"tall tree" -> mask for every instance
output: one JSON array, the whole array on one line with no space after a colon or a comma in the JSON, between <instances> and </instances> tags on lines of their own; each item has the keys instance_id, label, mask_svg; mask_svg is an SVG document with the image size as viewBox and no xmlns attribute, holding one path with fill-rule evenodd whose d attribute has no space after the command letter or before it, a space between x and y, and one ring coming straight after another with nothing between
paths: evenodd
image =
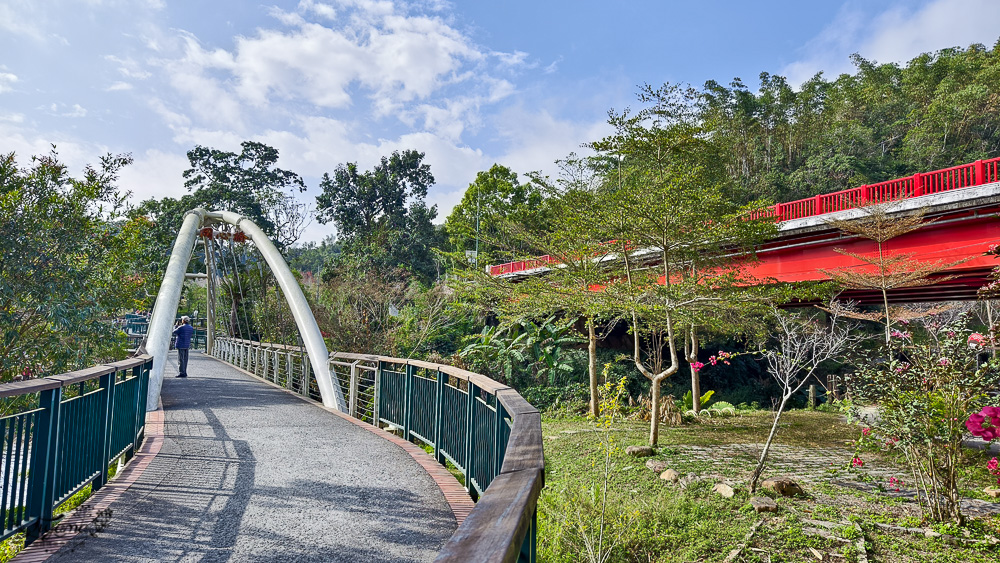
<instances>
[{"instance_id":1,"label":"tall tree","mask_svg":"<svg viewBox=\"0 0 1000 563\"><path fill-rule=\"evenodd\" d=\"M277 149L258 142L243 141L241 153L226 152L198 145L187 154L191 167L183 173L186 188L194 193L184 204L208 205L213 209L237 212L251 219L281 248L293 244L301 234L304 218L304 208L294 200L294 194L304 192L306 187L301 177L294 172L276 167L279 154Z\"/></svg>"},{"instance_id":2,"label":"tall tree","mask_svg":"<svg viewBox=\"0 0 1000 563\"><path fill-rule=\"evenodd\" d=\"M445 221L445 227L452 249L459 251L479 250L484 255L477 262L484 263L495 258L494 254L499 250L518 251L508 244L501 248L487 241L495 241L503 230L503 222L515 223L528 228L537 228L542 221L544 193L536 182L520 183L517 174L504 166L495 163L489 170L477 173L476 179L468 186L462 199ZM523 252L535 249L519 249Z\"/></svg>"},{"instance_id":3,"label":"tall tree","mask_svg":"<svg viewBox=\"0 0 1000 563\"><path fill-rule=\"evenodd\" d=\"M323 192L317 198L317 218L321 223L334 222L342 250L337 266L386 275L393 275L394 271L403 270L428 283L436 277L437 267L432 251L438 241L438 233L431 222L437 215L436 206L426 206L427 188L435 183L429 165L422 162L425 154L412 150L394 151L390 157L382 157L379 164L369 171L360 171L356 163L340 164L332 175L324 174L320 186Z\"/></svg>"}]
</instances>

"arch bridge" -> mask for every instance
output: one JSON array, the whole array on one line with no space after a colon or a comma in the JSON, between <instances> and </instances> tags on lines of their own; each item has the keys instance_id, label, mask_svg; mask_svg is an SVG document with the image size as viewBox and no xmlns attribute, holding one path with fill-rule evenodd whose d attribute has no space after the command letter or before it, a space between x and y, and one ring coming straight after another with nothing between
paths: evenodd
<instances>
[{"instance_id":1,"label":"arch bridge","mask_svg":"<svg viewBox=\"0 0 1000 563\"><path fill-rule=\"evenodd\" d=\"M0 385L0 399L12 414L0 418L1 540L23 533L27 544L16 560L80 561L217 560L273 559L311 561L535 561L536 507L545 476L539 412L512 389L487 377L450 366L404 358L329 352L302 291L276 248L252 221L233 213L194 209L184 216L149 323L145 347L129 360L48 377ZM201 230L221 223L236 227L257 247L286 297L303 346L251 341L215 332L211 305L205 354L192 354L189 379L163 378L176 364L170 341L185 274ZM64 518L59 513L89 491L90 498Z\"/></svg>"}]
</instances>

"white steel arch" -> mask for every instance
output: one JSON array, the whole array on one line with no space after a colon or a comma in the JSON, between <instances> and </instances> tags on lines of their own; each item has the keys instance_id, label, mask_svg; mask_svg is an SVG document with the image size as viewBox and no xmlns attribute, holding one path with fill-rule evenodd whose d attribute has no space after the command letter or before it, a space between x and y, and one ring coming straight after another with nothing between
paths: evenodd
<instances>
[{"instance_id":1,"label":"white steel arch","mask_svg":"<svg viewBox=\"0 0 1000 563\"><path fill-rule=\"evenodd\" d=\"M150 321L146 346L146 351L155 358L149 380L147 409L151 411L158 407L167 354L185 275L199 230L207 223L223 222L241 229L255 244L274 275L288 303L306 349L325 406L346 412L346 403L339 385L334 384L329 368L329 352L310 308L297 282L278 250L259 227L249 219L239 214L224 211L218 212L196 208L186 213L170 256L165 275L156 299Z\"/></svg>"}]
</instances>

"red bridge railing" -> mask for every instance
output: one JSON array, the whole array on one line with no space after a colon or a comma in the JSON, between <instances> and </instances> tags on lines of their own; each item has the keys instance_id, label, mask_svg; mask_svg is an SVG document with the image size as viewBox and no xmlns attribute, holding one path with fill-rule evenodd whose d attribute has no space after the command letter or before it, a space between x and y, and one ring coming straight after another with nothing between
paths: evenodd
<instances>
[{"instance_id":1,"label":"red bridge railing","mask_svg":"<svg viewBox=\"0 0 1000 563\"><path fill-rule=\"evenodd\" d=\"M865 205L894 201L991 183L1000 181L1000 157L952 167L844 190L771 206L765 213L779 222L793 220L861 207ZM533 259L488 266L488 274L495 276L538 268L557 261L547 255Z\"/></svg>"}]
</instances>

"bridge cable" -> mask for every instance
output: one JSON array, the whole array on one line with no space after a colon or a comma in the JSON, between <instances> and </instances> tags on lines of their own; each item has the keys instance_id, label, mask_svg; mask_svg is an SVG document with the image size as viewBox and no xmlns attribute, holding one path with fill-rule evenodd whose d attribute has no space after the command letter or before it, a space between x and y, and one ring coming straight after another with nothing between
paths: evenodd
<instances>
[{"instance_id":1,"label":"bridge cable","mask_svg":"<svg viewBox=\"0 0 1000 563\"><path fill-rule=\"evenodd\" d=\"M246 315L246 306L245 301L246 295L243 288L241 277L239 271L239 266L237 263L236 256L233 237L230 240L230 249L233 260L234 268L234 273L239 289L241 298L240 305L240 309L243 315L246 328L246 334L249 340L253 340L250 323Z\"/></svg>"},{"instance_id":2,"label":"bridge cable","mask_svg":"<svg viewBox=\"0 0 1000 563\"><path fill-rule=\"evenodd\" d=\"M221 264L223 269L223 273L220 279L225 280L228 276L227 291L230 297L231 305L231 309L226 324L229 335L234 338L238 337L240 329L239 324L239 316L236 312L236 307L234 285L232 281L232 277L229 273L229 269L224 256L225 250L220 240L217 243L218 257L217 264ZM234 315L236 324L235 329L238 334L233 334L233 320Z\"/></svg>"}]
</instances>

